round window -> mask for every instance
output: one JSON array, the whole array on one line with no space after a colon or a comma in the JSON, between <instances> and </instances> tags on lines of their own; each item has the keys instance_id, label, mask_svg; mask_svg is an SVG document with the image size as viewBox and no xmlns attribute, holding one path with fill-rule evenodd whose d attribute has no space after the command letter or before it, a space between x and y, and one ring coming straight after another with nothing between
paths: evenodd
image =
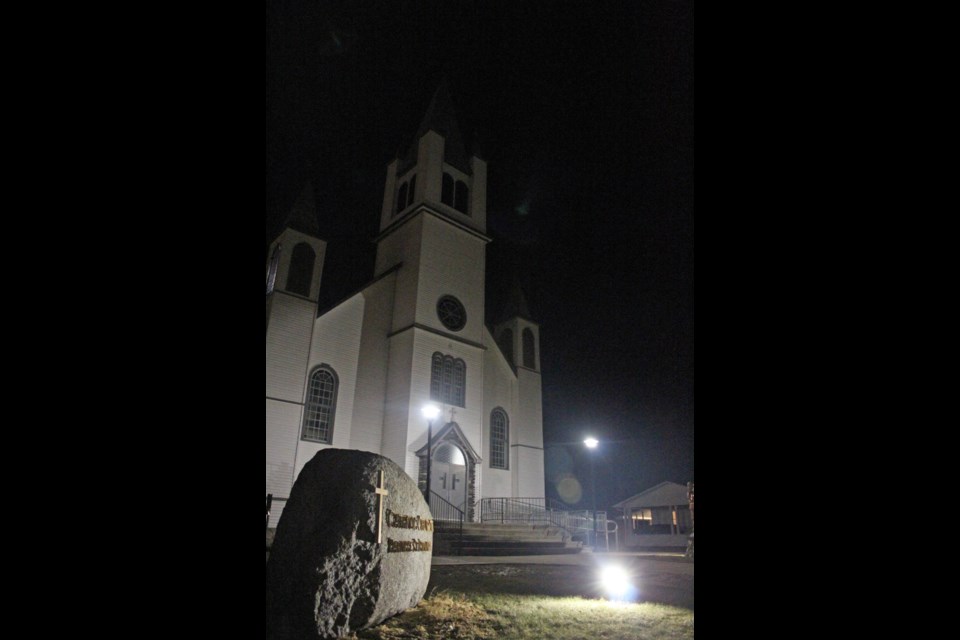
<instances>
[{"instance_id":1,"label":"round window","mask_svg":"<svg viewBox=\"0 0 960 640\"><path fill-rule=\"evenodd\" d=\"M466 325L466 313L465 309L459 300L452 296L446 295L439 299L437 306L437 313L440 320L445 327L452 331L459 331Z\"/></svg>"}]
</instances>

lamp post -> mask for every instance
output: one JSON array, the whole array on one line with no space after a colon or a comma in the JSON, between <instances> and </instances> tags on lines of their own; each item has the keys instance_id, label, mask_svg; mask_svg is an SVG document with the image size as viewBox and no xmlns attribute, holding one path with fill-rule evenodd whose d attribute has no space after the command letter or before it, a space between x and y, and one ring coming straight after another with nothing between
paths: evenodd
<instances>
[{"instance_id":1,"label":"lamp post","mask_svg":"<svg viewBox=\"0 0 960 640\"><path fill-rule=\"evenodd\" d=\"M590 454L590 468L592 495L593 519L593 551L596 552L597 548L597 514L596 497L595 482L594 455ZM594 449L598 446L599 441L593 437L589 437L584 440L585 446L589 449Z\"/></svg>"},{"instance_id":2,"label":"lamp post","mask_svg":"<svg viewBox=\"0 0 960 640\"><path fill-rule=\"evenodd\" d=\"M440 413L440 409L435 405L431 404L427 404L422 407L421 413L428 421L427 463L426 474L426 486L424 492L424 496L429 508L429 497L431 477L432 441L432 422Z\"/></svg>"}]
</instances>

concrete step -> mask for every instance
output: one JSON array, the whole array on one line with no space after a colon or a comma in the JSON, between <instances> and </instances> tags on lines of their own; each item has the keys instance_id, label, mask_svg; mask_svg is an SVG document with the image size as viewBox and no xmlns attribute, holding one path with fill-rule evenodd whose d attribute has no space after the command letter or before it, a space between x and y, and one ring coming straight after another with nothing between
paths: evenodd
<instances>
[{"instance_id":1,"label":"concrete step","mask_svg":"<svg viewBox=\"0 0 960 640\"><path fill-rule=\"evenodd\" d=\"M554 539L570 538L570 533L565 536L563 532L513 532L509 533L499 532L485 532L469 530L463 530L463 536L481 539L525 539L532 540ZM456 530L452 531L446 530L439 533L448 534L457 534Z\"/></svg>"},{"instance_id":2,"label":"concrete step","mask_svg":"<svg viewBox=\"0 0 960 640\"><path fill-rule=\"evenodd\" d=\"M571 534L558 527L547 524L520 524L464 523L462 537L458 533L457 529L449 529L437 528L434 533L435 549L440 554L451 553L465 555L489 556L570 554L580 552L582 545L571 541Z\"/></svg>"},{"instance_id":3,"label":"concrete step","mask_svg":"<svg viewBox=\"0 0 960 640\"><path fill-rule=\"evenodd\" d=\"M568 543L558 540L548 540L530 541L506 539L492 539L486 540L468 539L464 539L461 545L465 546L488 547L492 548L505 547L564 547ZM459 544L452 540L454 545Z\"/></svg>"},{"instance_id":4,"label":"concrete step","mask_svg":"<svg viewBox=\"0 0 960 640\"><path fill-rule=\"evenodd\" d=\"M486 532L510 534L514 533L533 532L541 533L546 532L562 532L563 529L555 525L540 524L532 525L512 525L490 524L464 523L463 530L473 532Z\"/></svg>"},{"instance_id":5,"label":"concrete step","mask_svg":"<svg viewBox=\"0 0 960 640\"><path fill-rule=\"evenodd\" d=\"M538 538L563 537L564 533L563 529L557 529L549 531L532 531L528 529L525 531L479 531L475 529L463 529L463 535L468 536L475 536L489 538L529 538L533 539ZM450 533L451 530L443 530L444 533ZM451 532L456 533L456 528ZM571 534L566 534L569 539Z\"/></svg>"},{"instance_id":6,"label":"concrete step","mask_svg":"<svg viewBox=\"0 0 960 640\"><path fill-rule=\"evenodd\" d=\"M582 550L578 547L545 547L541 546L533 547L476 547L464 546L459 549L460 555L469 556L519 556L542 555L557 555L576 554Z\"/></svg>"},{"instance_id":7,"label":"concrete step","mask_svg":"<svg viewBox=\"0 0 960 640\"><path fill-rule=\"evenodd\" d=\"M540 529L545 528L559 528L555 524L543 522L519 523L478 523L473 522L464 524L464 528L493 529L509 530L516 529L518 530L536 528Z\"/></svg>"}]
</instances>

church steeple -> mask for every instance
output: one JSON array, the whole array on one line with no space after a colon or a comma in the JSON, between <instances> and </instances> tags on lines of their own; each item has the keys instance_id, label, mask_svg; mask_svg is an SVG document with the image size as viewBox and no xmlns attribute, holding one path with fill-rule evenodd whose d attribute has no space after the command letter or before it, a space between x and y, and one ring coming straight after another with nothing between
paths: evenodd
<instances>
[{"instance_id":1,"label":"church steeple","mask_svg":"<svg viewBox=\"0 0 960 640\"><path fill-rule=\"evenodd\" d=\"M444 81L435 92L410 146L404 155L393 160L388 166L381 217L380 230L384 231L424 207L436 214L483 234L486 230L486 162L475 154L468 154L454 112L453 100L447 85Z\"/></svg>"},{"instance_id":2,"label":"church steeple","mask_svg":"<svg viewBox=\"0 0 960 640\"><path fill-rule=\"evenodd\" d=\"M515 276L512 281L511 287L499 319L501 321L510 319L516 317L520 317L532 321L532 318L527 301L520 284L519 278Z\"/></svg>"},{"instance_id":3,"label":"church steeple","mask_svg":"<svg viewBox=\"0 0 960 640\"><path fill-rule=\"evenodd\" d=\"M540 371L539 352L539 325L532 318L526 298L523 293L518 278L515 277L498 323L494 329L494 336L498 346L506 359L515 370L520 366L535 372Z\"/></svg>"},{"instance_id":4,"label":"church steeple","mask_svg":"<svg viewBox=\"0 0 960 640\"><path fill-rule=\"evenodd\" d=\"M312 183L308 180L289 213L286 226L301 232L314 236L319 236L319 231L316 214L316 207L314 197Z\"/></svg>"},{"instance_id":5,"label":"church steeple","mask_svg":"<svg viewBox=\"0 0 960 640\"><path fill-rule=\"evenodd\" d=\"M444 79L433 95L430 104L414 138L415 142L419 140L430 130L437 132L444 138L444 161L452 165L461 171L468 174L472 173L468 156L463 143L446 80Z\"/></svg>"},{"instance_id":6,"label":"church steeple","mask_svg":"<svg viewBox=\"0 0 960 640\"><path fill-rule=\"evenodd\" d=\"M277 290L303 297L315 304L318 297L326 244L319 236L315 202L311 183L308 181L290 210L284 228L271 244L268 257L266 290L268 298Z\"/></svg>"}]
</instances>

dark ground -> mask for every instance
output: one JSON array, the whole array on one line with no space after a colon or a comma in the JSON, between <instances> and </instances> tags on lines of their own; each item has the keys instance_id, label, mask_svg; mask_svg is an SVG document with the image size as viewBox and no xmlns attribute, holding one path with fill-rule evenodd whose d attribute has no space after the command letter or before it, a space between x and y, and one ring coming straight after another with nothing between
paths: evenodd
<instances>
[{"instance_id":1,"label":"dark ground","mask_svg":"<svg viewBox=\"0 0 960 640\"><path fill-rule=\"evenodd\" d=\"M427 596L435 590L449 590L462 592L495 593L518 595L577 596L587 598L598 598L604 596L597 580L598 565L573 564L557 565L531 564L463 564L459 565L434 565L427 591ZM694 609L694 582L693 563L680 557L658 558L654 560L640 557L629 558L617 557L616 562L628 569L639 592L636 602L652 602Z\"/></svg>"}]
</instances>

